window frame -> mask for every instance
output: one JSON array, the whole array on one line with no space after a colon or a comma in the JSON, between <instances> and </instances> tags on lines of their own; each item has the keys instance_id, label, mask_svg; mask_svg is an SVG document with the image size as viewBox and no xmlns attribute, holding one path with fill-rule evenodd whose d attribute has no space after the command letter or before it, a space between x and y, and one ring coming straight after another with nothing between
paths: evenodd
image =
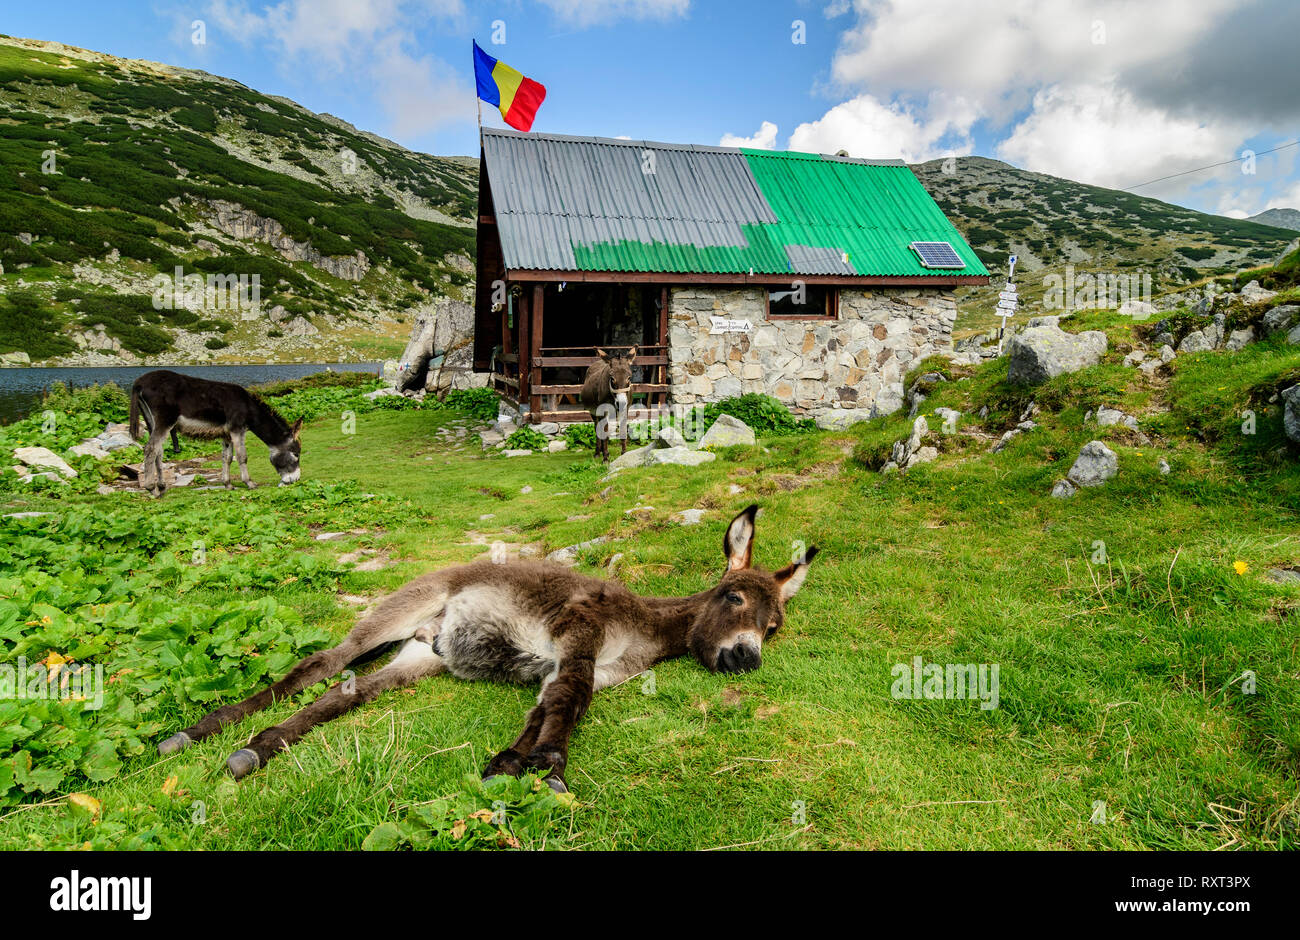
<instances>
[{"instance_id":1,"label":"window frame","mask_svg":"<svg viewBox=\"0 0 1300 940\"><path fill-rule=\"evenodd\" d=\"M839 321L839 288L832 285L804 285L813 288L823 288L827 291L826 312L819 314L789 314L772 312L771 293L778 289L785 290L789 289L786 285L768 285L764 287L765 309L765 319L772 322L826 322Z\"/></svg>"}]
</instances>

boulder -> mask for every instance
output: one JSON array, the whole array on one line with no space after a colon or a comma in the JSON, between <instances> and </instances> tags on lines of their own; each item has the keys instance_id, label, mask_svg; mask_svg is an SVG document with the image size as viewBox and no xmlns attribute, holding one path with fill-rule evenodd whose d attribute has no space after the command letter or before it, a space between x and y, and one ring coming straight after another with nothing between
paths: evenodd
<instances>
[{"instance_id":1,"label":"boulder","mask_svg":"<svg viewBox=\"0 0 1300 940\"><path fill-rule=\"evenodd\" d=\"M1266 335L1288 329L1300 319L1300 305L1292 304L1285 304L1273 308L1266 313L1261 321L1261 330Z\"/></svg>"},{"instance_id":2,"label":"boulder","mask_svg":"<svg viewBox=\"0 0 1300 940\"><path fill-rule=\"evenodd\" d=\"M71 448L69 452L77 456L87 456L92 457L97 460L105 458L109 456L109 452L101 446L96 439L88 439L82 443Z\"/></svg>"},{"instance_id":3,"label":"boulder","mask_svg":"<svg viewBox=\"0 0 1300 940\"><path fill-rule=\"evenodd\" d=\"M1085 445L1067 475L1067 481L1078 487L1098 487L1116 475L1118 468L1118 456L1102 442L1094 440Z\"/></svg>"},{"instance_id":4,"label":"boulder","mask_svg":"<svg viewBox=\"0 0 1300 940\"><path fill-rule=\"evenodd\" d=\"M644 466L648 461L649 452L653 449L652 445L647 445L642 447L631 449L619 456L611 460L609 466L610 470L620 470L633 467Z\"/></svg>"},{"instance_id":5,"label":"boulder","mask_svg":"<svg viewBox=\"0 0 1300 940\"><path fill-rule=\"evenodd\" d=\"M683 525L692 525L699 524L707 510L695 508L675 512L673 518Z\"/></svg>"},{"instance_id":6,"label":"boulder","mask_svg":"<svg viewBox=\"0 0 1300 940\"><path fill-rule=\"evenodd\" d=\"M740 445L753 446L757 444L755 432L740 419L727 414L721 414L699 441L700 448L710 448L736 446Z\"/></svg>"},{"instance_id":7,"label":"boulder","mask_svg":"<svg viewBox=\"0 0 1300 940\"><path fill-rule=\"evenodd\" d=\"M474 308L469 303L443 298L432 307L417 312L409 341L400 358L398 367L400 388L409 389L436 389L456 387L458 379L472 372L473 356Z\"/></svg>"},{"instance_id":8,"label":"boulder","mask_svg":"<svg viewBox=\"0 0 1300 940\"><path fill-rule=\"evenodd\" d=\"M1266 302L1276 296L1277 292L1262 288L1258 281L1253 280L1240 290L1240 296L1242 301L1248 304L1256 304Z\"/></svg>"},{"instance_id":9,"label":"boulder","mask_svg":"<svg viewBox=\"0 0 1300 940\"><path fill-rule=\"evenodd\" d=\"M36 467L45 470L52 470L66 478L73 478L77 477L77 472L55 453L47 448L41 447L21 447L14 450L14 457L29 467Z\"/></svg>"},{"instance_id":10,"label":"boulder","mask_svg":"<svg viewBox=\"0 0 1300 940\"><path fill-rule=\"evenodd\" d=\"M28 353L24 351L13 351L0 354L0 366L21 366L30 365L30 358Z\"/></svg>"},{"instance_id":11,"label":"boulder","mask_svg":"<svg viewBox=\"0 0 1300 940\"><path fill-rule=\"evenodd\" d=\"M1053 498L1064 499L1073 496L1077 489L1077 487L1067 479L1058 479L1054 484L1051 494Z\"/></svg>"},{"instance_id":12,"label":"boulder","mask_svg":"<svg viewBox=\"0 0 1300 940\"><path fill-rule=\"evenodd\" d=\"M716 454L711 452L694 450L686 447L673 447L660 449L650 448L645 465L668 464L686 466L693 466L712 461L716 459Z\"/></svg>"},{"instance_id":13,"label":"boulder","mask_svg":"<svg viewBox=\"0 0 1300 940\"><path fill-rule=\"evenodd\" d=\"M659 449L675 447L685 447L689 446L684 437L678 429L672 426L668 426L660 429L655 436L652 446Z\"/></svg>"},{"instance_id":14,"label":"boulder","mask_svg":"<svg viewBox=\"0 0 1300 940\"><path fill-rule=\"evenodd\" d=\"M1187 334L1179 344L1177 353L1191 353L1214 350L1215 344L1212 333L1207 329L1193 331Z\"/></svg>"},{"instance_id":15,"label":"boulder","mask_svg":"<svg viewBox=\"0 0 1300 940\"><path fill-rule=\"evenodd\" d=\"M1100 407L1096 415L1097 423L1103 427L1119 424L1134 430L1138 430L1138 423L1135 418L1115 409Z\"/></svg>"},{"instance_id":16,"label":"boulder","mask_svg":"<svg viewBox=\"0 0 1300 940\"><path fill-rule=\"evenodd\" d=\"M1230 333L1224 345L1225 349L1231 351L1237 351L1255 339L1254 329L1248 326L1245 330L1236 330Z\"/></svg>"},{"instance_id":17,"label":"boulder","mask_svg":"<svg viewBox=\"0 0 1300 940\"><path fill-rule=\"evenodd\" d=\"M1056 376L1075 371L1096 364L1106 352L1108 340L1102 331L1088 331L1077 334L1068 333L1053 325L1044 325L1030 328L1012 338L1009 345L1008 379L1014 382L1038 384Z\"/></svg>"},{"instance_id":18,"label":"boulder","mask_svg":"<svg viewBox=\"0 0 1300 940\"><path fill-rule=\"evenodd\" d=\"M1284 402L1284 412L1283 419L1286 436L1293 442L1300 443L1300 384L1290 387L1282 392L1282 398Z\"/></svg>"},{"instance_id":19,"label":"boulder","mask_svg":"<svg viewBox=\"0 0 1300 940\"><path fill-rule=\"evenodd\" d=\"M548 442L547 452L553 453L562 452L568 450L568 444L566 440L555 440Z\"/></svg>"}]
</instances>

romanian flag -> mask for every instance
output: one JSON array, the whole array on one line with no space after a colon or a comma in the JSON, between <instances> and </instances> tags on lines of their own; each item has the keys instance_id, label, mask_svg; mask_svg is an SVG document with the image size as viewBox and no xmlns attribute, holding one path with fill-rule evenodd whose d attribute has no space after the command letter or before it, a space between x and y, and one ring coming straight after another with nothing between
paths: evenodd
<instances>
[{"instance_id":1,"label":"romanian flag","mask_svg":"<svg viewBox=\"0 0 1300 940\"><path fill-rule=\"evenodd\" d=\"M478 97L488 103L498 107L506 123L519 130L526 132L530 130L536 114L546 95L545 86L524 76L520 72L486 53L474 41L474 62Z\"/></svg>"}]
</instances>

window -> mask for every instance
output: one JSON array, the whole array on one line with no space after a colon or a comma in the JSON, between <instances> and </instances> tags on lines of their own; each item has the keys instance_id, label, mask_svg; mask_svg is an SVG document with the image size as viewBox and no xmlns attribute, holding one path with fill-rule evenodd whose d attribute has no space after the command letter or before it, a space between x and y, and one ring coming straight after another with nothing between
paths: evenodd
<instances>
[{"instance_id":1,"label":"window","mask_svg":"<svg viewBox=\"0 0 1300 940\"><path fill-rule=\"evenodd\" d=\"M767 292L767 319L834 320L838 316L838 296L835 288L801 283L794 287L783 285L769 288Z\"/></svg>"}]
</instances>

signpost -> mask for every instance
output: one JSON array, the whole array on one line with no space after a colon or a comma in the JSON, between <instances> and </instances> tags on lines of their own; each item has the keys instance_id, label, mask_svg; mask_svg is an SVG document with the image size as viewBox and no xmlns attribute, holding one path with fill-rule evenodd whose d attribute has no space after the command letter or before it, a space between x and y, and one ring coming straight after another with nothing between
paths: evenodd
<instances>
[{"instance_id":1,"label":"signpost","mask_svg":"<svg viewBox=\"0 0 1300 940\"><path fill-rule=\"evenodd\" d=\"M1017 256L1013 254L1008 257L1008 279L1004 288L999 294L999 298L996 309L1000 312L1002 319L999 335L998 355L1002 355L1003 343L1007 318L1015 315L1018 304L1017 288L1014 282L1014 271L1017 260Z\"/></svg>"},{"instance_id":2,"label":"signpost","mask_svg":"<svg viewBox=\"0 0 1300 940\"><path fill-rule=\"evenodd\" d=\"M709 335L715 335L729 333L750 333L753 329L752 321L741 319L733 319L715 316L711 316Z\"/></svg>"}]
</instances>

